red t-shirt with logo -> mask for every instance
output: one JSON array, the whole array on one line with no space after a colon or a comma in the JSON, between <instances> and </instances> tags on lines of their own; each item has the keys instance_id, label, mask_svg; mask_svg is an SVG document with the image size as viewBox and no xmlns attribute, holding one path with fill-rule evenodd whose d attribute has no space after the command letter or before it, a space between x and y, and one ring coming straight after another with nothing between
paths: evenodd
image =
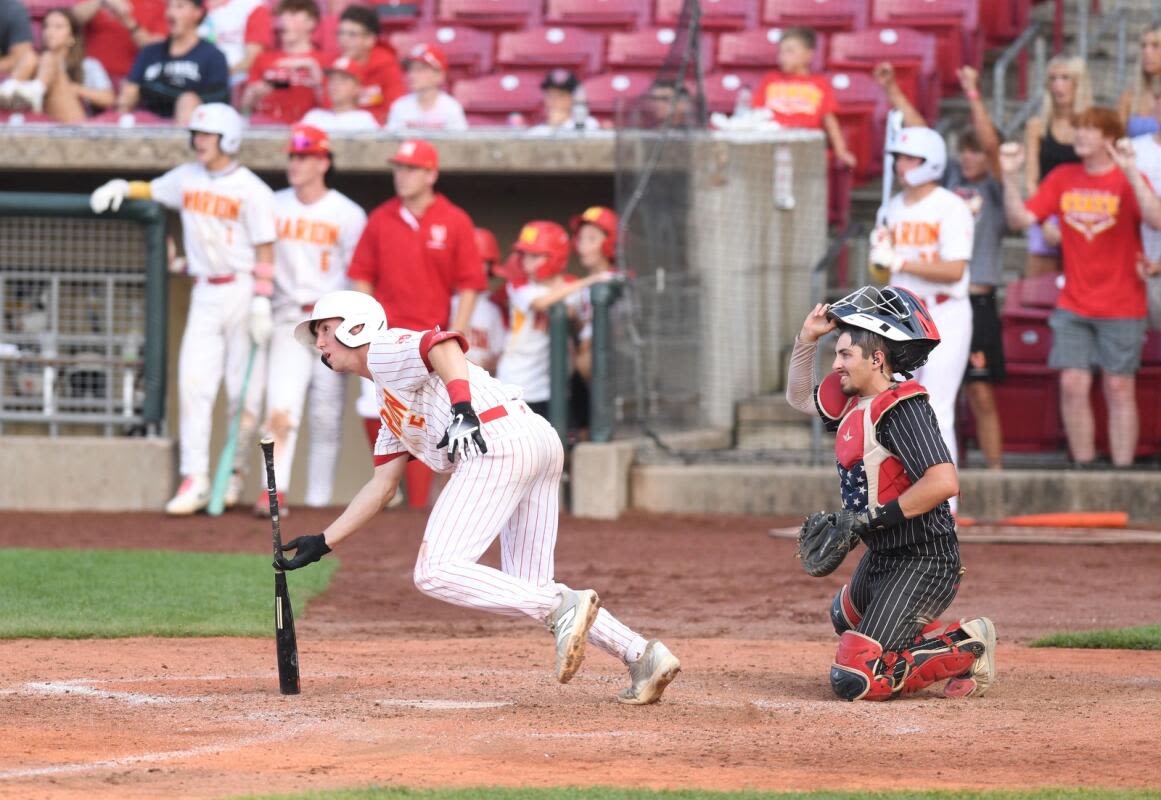
<instances>
[{"instance_id":1,"label":"red t-shirt with logo","mask_svg":"<svg viewBox=\"0 0 1161 800\"><path fill-rule=\"evenodd\" d=\"M321 84L317 76L322 76L324 57L318 50L307 53L291 55L281 51L269 51L261 53L257 56L250 70L248 81L252 83L264 80L276 87L260 100L255 107L255 112L289 123L297 122L310 110L320 105ZM287 67L279 64L285 59L312 59L318 66L317 73L305 66Z\"/></svg>"},{"instance_id":2,"label":"red t-shirt with logo","mask_svg":"<svg viewBox=\"0 0 1161 800\"><path fill-rule=\"evenodd\" d=\"M391 104L399 97L407 92L401 68L393 51L376 45L371 51L365 65L366 71L365 81L359 97L359 107L371 112L381 124L386 121Z\"/></svg>"},{"instance_id":3,"label":"red t-shirt with logo","mask_svg":"<svg viewBox=\"0 0 1161 800\"><path fill-rule=\"evenodd\" d=\"M467 213L438 193L431 205L418 220L404 208L399 198L393 198L372 211L348 269L350 280L372 283L374 296L384 308L390 327L425 330L448 325L451 297L463 290L487 291L487 283L476 244L474 224Z\"/></svg>"},{"instance_id":4,"label":"red t-shirt with logo","mask_svg":"<svg viewBox=\"0 0 1161 800\"><path fill-rule=\"evenodd\" d=\"M1147 315L1146 287L1136 272L1136 258L1143 248L1139 230L1142 214L1131 184L1117 167L1099 175L1087 174L1082 164L1059 165L1043 179L1035 195L1027 200L1026 207L1039 221L1058 213L1062 237L1061 245L1065 284L1058 300L1058 307L1086 317L1099 318L1141 318Z\"/></svg>"},{"instance_id":5,"label":"red t-shirt with logo","mask_svg":"<svg viewBox=\"0 0 1161 800\"><path fill-rule=\"evenodd\" d=\"M788 75L775 70L765 76L752 98L753 108L767 108L772 112L774 121L786 127L822 129L824 116L836 112L836 102L832 87L826 77L819 75Z\"/></svg>"},{"instance_id":6,"label":"red t-shirt with logo","mask_svg":"<svg viewBox=\"0 0 1161 800\"><path fill-rule=\"evenodd\" d=\"M93 57L101 63L114 81L123 79L129 72L139 50L126 26L102 5L84 27L86 55ZM165 36L168 31L165 15L166 4L164 0L130 0L133 19L142 29L150 33Z\"/></svg>"}]
</instances>

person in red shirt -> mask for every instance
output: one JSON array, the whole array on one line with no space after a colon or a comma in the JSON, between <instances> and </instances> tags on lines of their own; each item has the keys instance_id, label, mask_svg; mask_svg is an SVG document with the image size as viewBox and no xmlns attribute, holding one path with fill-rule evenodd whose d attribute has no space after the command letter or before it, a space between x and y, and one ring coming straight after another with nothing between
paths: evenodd
<instances>
[{"instance_id":1,"label":"person in red shirt","mask_svg":"<svg viewBox=\"0 0 1161 800\"><path fill-rule=\"evenodd\" d=\"M281 0L277 9L277 15L281 50L262 52L254 61L241 102L242 111L264 115L274 121L289 123L297 122L310 110L320 104L322 96L324 57L312 47L311 36L320 19L319 9L314 0Z\"/></svg>"},{"instance_id":2,"label":"person in red shirt","mask_svg":"<svg viewBox=\"0 0 1161 800\"><path fill-rule=\"evenodd\" d=\"M852 169L856 164L856 158L849 150L835 114L836 102L830 83L825 76L812 74L810 70L815 54L816 39L813 29L797 27L786 29L779 41L778 61L780 70L767 73L752 98L752 107L769 109L774 121L785 127L825 129L835 157Z\"/></svg>"},{"instance_id":3,"label":"person in red shirt","mask_svg":"<svg viewBox=\"0 0 1161 800\"><path fill-rule=\"evenodd\" d=\"M437 149L427 141L405 139L392 159L395 196L372 211L347 270L353 289L373 295L384 308L390 327L415 330L448 329L452 296L458 295L457 311L450 330L466 331L479 293L488 289L475 236L475 227L469 215L434 189L440 164ZM426 507L432 473L415 460L408 467L407 500L412 507ZM379 431L378 402L374 397L366 398L366 385L357 407L361 415L373 423L367 426L372 447Z\"/></svg>"},{"instance_id":4,"label":"person in red shirt","mask_svg":"<svg viewBox=\"0 0 1161 800\"><path fill-rule=\"evenodd\" d=\"M1025 154L1022 146L1011 142L1001 147L1005 210L1010 229L1021 230L1056 213L1061 219L1064 286L1050 322L1054 335L1048 366L1060 369L1061 409L1072 458L1079 467L1095 461L1095 425L1090 399L1092 368L1099 367L1109 410L1109 443L1114 466L1131 466L1138 439L1138 416L1135 392L1135 373L1139 367L1147 314L1145 284L1135 266L1141 249L1140 224L1161 229L1161 201L1137 168L1131 144L1122 138L1125 130L1115 110L1094 106L1075 117L1075 149L1082 163L1060 165L1044 178L1035 194L1024 203L1020 191Z\"/></svg>"},{"instance_id":5,"label":"person in red shirt","mask_svg":"<svg viewBox=\"0 0 1161 800\"><path fill-rule=\"evenodd\" d=\"M84 27L86 54L100 61L113 81L118 81L127 75L140 48L163 40L168 32L165 16L165 0L80 0L72 8L75 17Z\"/></svg>"},{"instance_id":6,"label":"person in red shirt","mask_svg":"<svg viewBox=\"0 0 1161 800\"><path fill-rule=\"evenodd\" d=\"M340 15L337 34L338 46L341 56L353 60L363 67L363 88L359 97L359 107L371 112L381 125L385 122L391 104L406 92L403 75L397 57L391 49L378 45L380 31L378 17L373 9L359 5L350 5Z\"/></svg>"}]
</instances>

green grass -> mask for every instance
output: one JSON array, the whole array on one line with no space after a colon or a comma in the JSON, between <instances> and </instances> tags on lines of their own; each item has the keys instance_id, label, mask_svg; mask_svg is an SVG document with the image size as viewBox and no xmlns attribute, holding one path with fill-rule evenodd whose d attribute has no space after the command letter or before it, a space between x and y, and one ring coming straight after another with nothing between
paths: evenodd
<instances>
[{"instance_id":1,"label":"green grass","mask_svg":"<svg viewBox=\"0 0 1161 800\"><path fill-rule=\"evenodd\" d=\"M1033 641L1030 646L1035 647L1050 647L1104 649L1161 650L1161 624L1116 629L1055 633Z\"/></svg>"},{"instance_id":2,"label":"green grass","mask_svg":"<svg viewBox=\"0 0 1161 800\"><path fill-rule=\"evenodd\" d=\"M588 788L521 789L483 788L444 790L419 790L399 788L372 788L357 790L310 792L290 795L263 795L264 800L1105 800L1143 800L1161 797L1160 790L1062 789L966 791L891 791L885 792L829 791L781 793L777 792L719 792L694 790L662 791L594 787ZM260 800L256 795L250 800Z\"/></svg>"},{"instance_id":3,"label":"green grass","mask_svg":"<svg viewBox=\"0 0 1161 800\"><path fill-rule=\"evenodd\" d=\"M78 550L0 549L0 638L110 638L136 636L269 636L273 630L273 575L270 556L192 553L149 550ZM309 599L325 589L338 564L333 558L287 575L296 616L301 616Z\"/></svg>"}]
</instances>

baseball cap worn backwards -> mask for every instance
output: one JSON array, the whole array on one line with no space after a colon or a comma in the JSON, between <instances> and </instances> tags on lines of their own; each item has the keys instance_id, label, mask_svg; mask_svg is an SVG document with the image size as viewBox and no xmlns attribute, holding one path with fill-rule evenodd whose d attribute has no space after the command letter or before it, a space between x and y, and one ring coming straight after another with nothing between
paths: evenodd
<instances>
[{"instance_id":1,"label":"baseball cap worn backwards","mask_svg":"<svg viewBox=\"0 0 1161 800\"><path fill-rule=\"evenodd\" d=\"M447 73L449 66L448 58L442 49L435 45L424 43L419 43L412 48L405 59L405 66L411 62L421 62L432 68Z\"/></svg>"},{"instance_id":2,"label":"baseball cap worn backwards","mask_svg":"<svg viewBox=\"0 0 1161 800\"><path fill-rule=\"evenodd\" d=\"M428 169L437 170L439 166L439 159L438 152L434 146L427 141L415 139L408 139L401 143L395 155L390 159L391 163Z\"/></svg>"},{"instance_id":3,"label":"baseball cap worn backwards","mask_svg":"<svg viewBox=\"0 0 1161 800\"><path fill-rule=\"evenodd\" d=\"M540 90L553 89L558 89L570 92L574 92L579 85L579 81L575 74L568 70L560 68L550 70L540 84Z\"/></svg>"}]
</instances>

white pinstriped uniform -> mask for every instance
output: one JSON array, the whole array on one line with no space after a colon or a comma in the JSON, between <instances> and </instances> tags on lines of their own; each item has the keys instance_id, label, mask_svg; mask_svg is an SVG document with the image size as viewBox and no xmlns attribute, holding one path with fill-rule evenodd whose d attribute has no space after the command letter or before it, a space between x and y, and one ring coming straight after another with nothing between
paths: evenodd
<instances>
[{"instance_id":1,"label":"white pinstriped uniform","mask_svg":"<svg viewBox=\"0 0 1161 800\"><path fill-rule=\"evenodd\" d=\"M369 344L368 361L380 407L381 429L374 449L377 464L392 456L412 455L435 471L452 474L430 515L413 575L420 591L449 603L510 616L527 616L544 623L559 601L559 585L554 580L554 551L558 529L560 480L565 456L558 435L547 421L532 412L521 399L521 389L501 383L473 363L467 366L473 406L480 417L488 452L466 461L451 462L437 445L451 421L451 405L444 383L424 362L425 333L391 328ZM640 652L645 640L601 608L588 639L599 648L623 661L632 646ZM501 540L501 570L476 563L498 534Z\"/></svg>"}]
</instances>

